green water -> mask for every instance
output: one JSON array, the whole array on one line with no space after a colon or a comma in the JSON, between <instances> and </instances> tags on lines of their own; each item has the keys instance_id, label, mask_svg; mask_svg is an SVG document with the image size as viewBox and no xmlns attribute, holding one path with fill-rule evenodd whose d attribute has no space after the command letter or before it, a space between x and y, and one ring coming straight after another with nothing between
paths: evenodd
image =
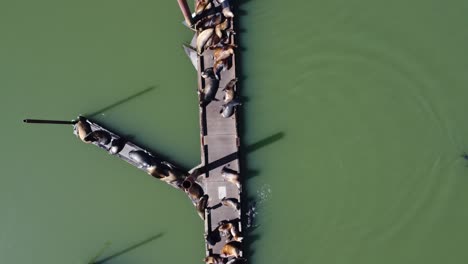
<instances>
[{"instance_id":1,"label":"green water","mask_svg":"<svg viewBox=\"0 0 468 264\"><path fill-rule=\"evenodd\" d=\"M243 106L244 126L243 145L250 145L276 134L284 136L246 154L249 179L246 186L250 196L258 202L257 228L252 233L250 263L382 264L387 263L465 263L467 258L468 224L468 163L459 156L468 149L468 123L466 119L468 91L467 1L366 1L241 1L242 93L249 99ZM147 146L160 151L189 168L200 162L195 71L182 51L181 43L190 41L191 33L181 25L182 16L175 1L82 1L74 3L54 0L34 1L0 1L0 109L2 113L2 142L0 182L0 263L30 264L87 263L103 249L102 259L148 239L155 239L106 262L111 263L200 263L204 255L203 225L186 197L125 163L77 140L71 133L71 126L22 125L22 118L72 119L79 114L93 113L150 87L155 89L94 116L99 121Z\"/></svg>"}]
</instances>

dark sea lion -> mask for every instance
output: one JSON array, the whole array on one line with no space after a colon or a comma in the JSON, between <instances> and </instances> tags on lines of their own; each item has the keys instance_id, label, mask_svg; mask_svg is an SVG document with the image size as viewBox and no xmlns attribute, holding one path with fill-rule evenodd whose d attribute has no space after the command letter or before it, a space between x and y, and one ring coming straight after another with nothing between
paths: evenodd
<instances>
[{"instance_id":1,"label":"dark sea lion","mask_svg":"<svg viewBox=\"0 0 468 264\"><path fill-rule=\"evenodd\" d=\"M246 263L246 259L242 258L233 258L227 262L225 263L228 264L241 264Z\"/></svg>"},{"instance_id":2,"label":"dark sea lion","mask_svg":"<svg viewBox=\"0 0 468 264\"><path fill-rule=\"evenodd\" d=\"M138 163L139 167L142 168L147 168L158 165L157 164L156 159L146 152L141 150L133 150L129 152L129 155L130 159L137 163Z\"/></svg>"},{"instance_id":3,"label":"dark sea lion","mask_svg":"<svg viewBox=\"0 0 468 264\"><path fill-rule=\"evenodd\" d=\"M220 256L223 257L234 257L236 258L240 257L241 253L241 243L237 241L233 241L226 243L221 250L221 252Z\"/></svg>"},{"instance_id":4,"label":"dark sea lion","mask_svg":"<svg viewBox=\"0 0 468 264\"><path fill-rule=\"evenodd\" d=\"M201 75L204 79L205 84L203 88L203 97L201 103L201 105L205 105L209 104L212 100L214 100L219 87L219 81L216 77L215 75L212 67L208 68L206 68L201 74Z\"/></svg>"},{"instance_id":5,"label":"dark sea lion","mask_svg":"<svg viewBox=\"0 0 468 264\"><path fill-rule=\"evenodd\" d=\"M225 93L223 97L223 101L226 103L227 103L233 100L235 96L235 92L234 89L238 80L238 78L235 78L230 81L229 81L223 90Z\"/></svg>"},{"instance_id":6,"label":"dark sea lion","mask_svg":"<svg viewBox=\"0 0 468 264\"><path fill-rule=\"evenodd\" d=\"M225 19L221 13L220 13L213 14L215 15L205 17L199 20L195 25L195 29L201 31L208 28L214 28L221 24L222 24Z\"/></svg>"},{"instance_id":7,"label":"dark sea lion","mask_svg":"<svg viewBox=\"0 0 468 264\"><path fill-rule=\"evenodd\" d=\"M202 260L208 264L220 264L224 263L222 258L218 255L210 255L205 258Z\"/></svg>"},{"instance_id":8,"label":"dark sea lion","mask_svg":"<svg viewBox=\"0 0 468 264\"><path fill-rule=\"evenodd\" d=\"M216 229L212 231L208 231L208 234L205 234L205 239L208 243L209 245L213 246L221 240L220 232Z\"/></svg>"},{"instance_id":9,"label":"dark sea lion","mask_svg":"<svg viewBox=\"0 0 468 264\"><path fill-rule=\"evenodd\" d=\"M111 145L108 151L110 154L114 155L120 152L124 147L126 143L126 140L123 138L115 138L111 140Z\"/></svg>"},{"instance_id":10,"label":"dark sea lion","mask_svg":"<svg viewBox=\"0 0 468 264\"><path fill-rule=\"evenodd\" d=\"M197 46L196 48L198 55L200 55L202 54L209 39L212 37L214 30L213 28L209 28L202 31L198 34L196 42Z\"/></svg>"},{"instance_id":11,"label":"dark sea lion","mask_svg":"<svg viewBox=\"0 0 468 264\"><path fill-rule=\"evenodd\" d=\"M85 138L86 141L95 142L97 142L102 145L106 145L110 143L112 138L112 136L107 131L101 130L95 130L87 135Z\"/></svg>"},{"instance_id":12,"label":"dark sea lion","mask_svg":"<svg viewBox=\"0 0 468 264\"><path fill-rule=\"evenodd\" d=\"M90 125L84 118L80 116L79 119L79 121L75 124L75 128L77 132L78 136L82 141L86 143L90 143L92 141L89 141L85 140L86 136L90 133L92 132Z\"/></svg>"},{"instance_id":13,"label":"dark sea lion","mask_svg":"<svg viewBox=\"0 0 468 264\"><path fill-rule=\"evenodd\" d=\"M206 209L208 205L208 202L209 196L206 194L202 196L197 203L196 208L199 215L202 219L203 220L205 220L205 209Z\"/></svg>"},{"instance_id":14,"label":"dark sea lion","mask_svg":"<svg viewBox=\"0 0 468 264\"><path fill-rule=\"evenodd\" d=\"M220 111L221 115L225 118L229 118L230 117L234 114L236 106L240 105L242 104L239 99L236 98L227 103L223 105L221 110Z\"/></svg>"},{"instance_id":15,"label":"dark sea lion","mask_svg":"<svg viewBox=\"0 0 468 264\"><path fill-rule=\"evenodd\" d=\"M231 207L237 210L241 209L240 208L240 204L238 200L234 198L228 198L224 197L221 201L221 203L225 206Z\"/></svg>"},{"instance_id":16,"label":"dark sea lion","mask_svg":"<svg viewBox=\"0 0 468 264\"><path fill-rule=\"evenodd\" d=\"M204 194L203 188L198 184L192 180L186 180L182 183L182 187L183 187L185 191L193 201L198 201Z\"/></svg>"},{"instance_id":17,"label":"dark sea lion","mask_svg":"<svg viewBox=\"0 0 468 264\"><path fill-rule=\"evenodd\" d=\"M168 172L162 169L158 166L154 165L151 166L146 168L148 174L158 179L162 179L168 177Z\"/></svg>"}]
</instances>

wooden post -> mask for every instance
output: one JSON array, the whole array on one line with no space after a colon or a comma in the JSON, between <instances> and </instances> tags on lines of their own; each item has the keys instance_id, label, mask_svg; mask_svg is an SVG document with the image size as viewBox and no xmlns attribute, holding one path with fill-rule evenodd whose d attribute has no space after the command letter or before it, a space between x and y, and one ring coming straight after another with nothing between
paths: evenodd
<instances>
[{"instance_id":1,"label":"wooden post","mask_svg":"<svg viewBox=\"0 0 468 264\"><path fill-rule=\"evenodd\" d=\"M185 21L189 27L192 27L193 25L192 17L191 12L186 0L177 0L180 8L185 19Z\"/></svg>"}]
</instances>

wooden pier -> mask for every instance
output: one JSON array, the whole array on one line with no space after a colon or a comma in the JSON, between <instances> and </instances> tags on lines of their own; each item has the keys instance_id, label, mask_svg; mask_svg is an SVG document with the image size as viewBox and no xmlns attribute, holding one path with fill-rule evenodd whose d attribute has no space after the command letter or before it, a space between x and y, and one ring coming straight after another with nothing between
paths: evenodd
<instances>
[{"instance_id":1,"label":"wooden pier","mask_svg":"<svg viewBox=\"0 0 468 264\"><path fill-rule=\"evenodd\" d=\"M226 180L222 175L222 169L225 167L240 173L239 155L238 157L240 141L238 131L238 118L237 111L230 118L225 118L219 113L224 103L223 98L224 93L222 90L230 81L237 77L235 64L237 49L229 60L229 68L221 72L219 86L214 100L207 105L199 107L200 116L201 166L203 173L197 179L203 187L205 192L209 197L208 209L206 210L205 225L205 235L218 232L218 228L219 222L227 220L232 222L240 232L242 230L241 209L221 205L221 199L225 198L233 198L242 203L242 187ZM214 66L213 50L206 49L200 57L192 50L185 48L187 54L195 67L197 71L198 83L198 91L203 91L205 84L205 80L202 76L202 72L206 69ZM206 245L206 256L221 254L221 250L227 241L224 237L213 246L207 240ZM236 35L232 34L229 38L229 44L236 44ZM191 47L197 47L197 32L191 42ZM230 30L234 31L234 22L232 18L226 18L230 20ZM235 85L235 95L239 95L238 87ZM198 100L202 101L202 94Z\"/></svg>"}]
</instances>

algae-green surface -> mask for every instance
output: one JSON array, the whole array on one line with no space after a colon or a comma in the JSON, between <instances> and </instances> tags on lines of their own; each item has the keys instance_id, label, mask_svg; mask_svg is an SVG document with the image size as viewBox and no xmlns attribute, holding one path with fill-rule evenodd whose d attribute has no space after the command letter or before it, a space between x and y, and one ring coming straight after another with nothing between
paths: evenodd
<instances>
[{"instance_id":1,"label":"algae-green surface","mask_svg":"<svg viewBox=\"0 0 468 264\"><path fill-rule=\"evenodd\" d=\"M238 1L240 26L239 34L242 72L240 86L245 101L242 107L244 146L257 145L246 154L246 190L258 206L257 227L250 235L253 240L249 263L393 264L398 263L418 264L463 263L467 260L468 224L468 162L460 156L468 149L468 106L467 1L384 1L380 0L272 1ZM72 135L70 126L25 125L22 118L74 119L78 114L90 114L120 101L125 102L95 115L95 119L144 145L162 152L188 168L199 164L199 132L195 72L180 45L191 40L192 33L181 24L182 16L175 1L97 1L66 2L54 0L34 1L0 1L0 106L2 121L2 150L0 154L0 263L30 264L87 263L102 250L101 260L150 238L154 239L106 262L115 264L134 263L201 263L204 255L203 225L189 201L183 194L96 148L82 143ZM150 87L155 87L144 95L125 101L129 97ZM258 144L273 135L275 139Z\"/></svg>"}]
</instances>

